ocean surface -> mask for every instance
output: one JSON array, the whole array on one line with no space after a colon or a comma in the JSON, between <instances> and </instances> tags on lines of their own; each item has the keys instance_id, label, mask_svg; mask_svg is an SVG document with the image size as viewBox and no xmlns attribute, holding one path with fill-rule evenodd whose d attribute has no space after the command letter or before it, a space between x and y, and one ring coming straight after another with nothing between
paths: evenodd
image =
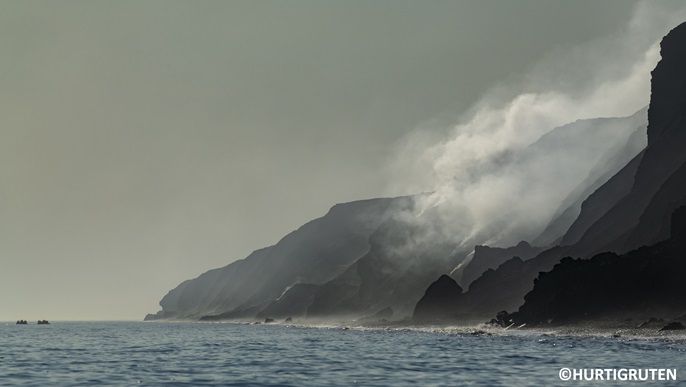
<instances>
[{"instance_id":1,"label":"ocean surface","mask_svg":"<svg viewBox=\"0 0 686 387\"><path fill-rule=\"evenodd\" d=\"M49 325L37 325L34 320L27 325L0 323L0 386L98 386L102 385L199 386L208 385L231 386L452 386L475 385L493 386L686 385L686 342L682 339L613 337L608 336L571 336L525 332L488 335L465 332L329 327L300 327L280 325L250 325L215 323L72 322L53 322ZM559 376L560 368L670 368L677 369L677 381L562 381Z\"/></svg>"}]
</instances>

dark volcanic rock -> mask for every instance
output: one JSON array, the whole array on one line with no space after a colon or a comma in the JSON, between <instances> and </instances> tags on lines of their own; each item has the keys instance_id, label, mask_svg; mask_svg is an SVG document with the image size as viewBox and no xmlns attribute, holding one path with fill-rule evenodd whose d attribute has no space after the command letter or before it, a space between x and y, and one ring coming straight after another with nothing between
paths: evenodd
<instances>
[{"instance_id":1,"label":"dark volcanic rock","mask_svg":"<svg viewBox=\"0 0 686 387\"><path fill-rule=\"evenodd\" d=\"M669 240L647 247L642 247L620 256L613 253L602 253L588 260L565 258L549 272L541 273L535 282L534 289L525 296L525 302L518 311L510 316L515 323L546 324L552 322L556 324L572 323L582 320L588 320L613 318L618 319L628 316L643 316L649 313L658 312L663 315L673 315L686 309L686 281L682 280L686 277L686 234L683 225L686 220L686 207L682 207L674 212L671 222L674 226L673 235Z\"/></svg>"},{"instance_id":2,"label":"dark volcanic rock","mask_svg":"<svg viewBox=\"0 0 686 387\"><path fill-rule=\"evenodd\" d=\"M686 328L681 322L675 321L676 322L672 322L666 325L662 328L659 330L661 331L678 330L682 330L686 329Z\"/></svg>"},{"instance_id":3,"label":"dark volcanic rock","mask_svg":"<svg viewBox=\"0 0 686 387\"><path fill-rule=\"evenodd\" d=\"M662 59L652 73L652 86L651 103L648 115L651 128L648 132L648 138L649 144L657 141L673 128L675 122L683 119L686 109L686 76L683 71L686 67L686 23L683 23L672 30L660 43Z\"/></svg>"},{"instance_id":4,"label":"dark volcanic rock","mask_svg":"<svg viewBox=\"0 0 686 387\"><path fill-rule=\"evenodd\" d=\"M417 322L422 322L444 320L454 318L458 313L459 302L462 297L462 289L455 280L446 275L443 275L428 287L424 295L417 304L413 316L413 320Z\"/></svg>"},{"instance_id":5,"label":"dark volcanic rock","mask_svg":"<svg viewBox=\"0 0 686 387\"><path fill-rule=\"evenodd\" d=\"M621 253L645 245L653 244L667 237L664 233L647 233L642 231L655 228L665 231L669 229L669 216L675 208L682 204L684 193L678 183L668 181L686 162L686 116L686 60L686 22L672 30L661 42L661 59L652 73L651 90L651 100L648 112L648 144L637 170L631 191L587 230L576 245L576 249L582 252L596 253L609 250ZM662 195L657 193L664 187ZM657 221L648 222L649 218Z\"/></svg>"},{"instance_id":6,"label":"dark volcanic rock","mask_svg":"<svg viewBox=\"0 0 686 387\"><path fill-rule=\"evenodd\" d=\"M515 310L524 303L524 294L531 290L534 280L539 272L549 271L563 254L564 248L556 247L543 252L536 257L527 261L523 261L519 258L515 257L507 261L494 270L489 269L470 285L470 288L461 302L460 308L464 317L474 319L488 319L498 312L505 310Z\"/></svg>"}]
</instances>

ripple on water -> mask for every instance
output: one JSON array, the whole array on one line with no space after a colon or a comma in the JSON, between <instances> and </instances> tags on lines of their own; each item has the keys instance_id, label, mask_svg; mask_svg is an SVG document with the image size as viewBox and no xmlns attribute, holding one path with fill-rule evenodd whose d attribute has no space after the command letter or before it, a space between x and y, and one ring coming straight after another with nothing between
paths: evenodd
<instances>
[{"instance_id":1,"label":"ripple on water","mask_svg":"<svg viewBox=\"0 0 686 387\"><path fill-rule=\"evenodd\" d=\"M258 325L177 323L54 323L49 330L19 329L10 325L0 325L0 384L17 385L167 385L176 386L221 385L259 386L276 385L313 386L464 385L561 385L557 373L561 367L655 367L666 366L686 370L686 344L682 341L601 337L582 337L516 333L512 335L476 335L448 330L368 329L314 328Z\"/></svg>"}]
</instances>

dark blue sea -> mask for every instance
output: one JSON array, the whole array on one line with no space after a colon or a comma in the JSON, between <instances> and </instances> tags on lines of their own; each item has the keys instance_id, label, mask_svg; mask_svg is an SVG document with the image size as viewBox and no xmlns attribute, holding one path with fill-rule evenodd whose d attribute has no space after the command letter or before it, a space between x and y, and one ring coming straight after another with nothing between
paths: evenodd
<instances>
[{"instance_id":1,"label":"dark blue sea","mask_svg":"<svg viewBox=\"0 0 686 387\"><path fill-rule=\"evenodd\" d=\"M300 327L280 325L253 325L205 323L81 322L53 322L49 325L37 325L33 321L28 325L0 324L0 386L99 386L103 385L196 386L214 385L221 386L444 386L482 385L487 386L545 386L686 385L686 341L676 338L632 338L605 336L573 336L525 332L485 334L439 330L374 329L331 327ZM560 380L561 368L645 369L668 368L677 369L677 381Z\"/></svg>"}]
</instances>

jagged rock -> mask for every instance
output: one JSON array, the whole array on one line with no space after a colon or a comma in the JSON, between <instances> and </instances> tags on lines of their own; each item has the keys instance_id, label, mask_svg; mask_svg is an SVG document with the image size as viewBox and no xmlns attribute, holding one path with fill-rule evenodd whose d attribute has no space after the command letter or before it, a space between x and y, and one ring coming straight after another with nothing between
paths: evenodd
<instances>
[{"instance_id":1,"label":"jagged rock","mask_svg":"<svg viewBox=\"0 0 686 387\"><path fill-rule=\"evenodd\" d=\"M264 322L265 324L272 323L275 321L274 319L270 318L265 318Z\"/></svg>"},{"instance_id":2,"label":"jagged rock","mask_svg":"<svg viewBox=\"0 0 686 387\"><path fill-rule=\"evenodd\" d=\"M506 311L501 311L496 314L496 317L489 322L490 325L493 325L502 327L506 327L510 326L514 323L513 322L511 314Z\"/></svg>"},{"instance_id":3,"label":"jagged rock","mask_svg":"<svg viewBox=\"0 0 686 387\"><path fill-rule=\"evenodd\" d=\"M546 324L551 320L561 324L586 320L614 318L621 320L627 315L640 315L649 310L672 315L686 309L686 282L682 280L686 275L686 246L683 242L683 236L675 232L672 239L649 246L645 246L619 256L613 253L605 253L599 254L588 260L567 258L562 259L550 272L541 273L534 283L534 289L525 296L525 302L511 317L515 323ZM671 222L678 229L686 220L686 207L675 210ZM639 326L661 321L654 317Z\"/></svg>"},{"instance_id":4,"label":"jagged rock","mask_svg":"<svg viewBox=\"0 0 686 387\"><path fill-rule=\"evenodd\" d=\"M683 330L686 329L686 325L685 327L681 322L675 321L676 322L672 322L666 325L662 328L661 327L660 331L679 330Z\"/></svg>"},{"instance_id":5,"label":"jagged rock","mask_svg":"<svg viewBox=\"0 0 686 387\"><path fill-rule=\"evenodd\" d=\"M443 275L428 287L424 295L417 304L413 314L413 321L419 322L436 321L454 318L458 313L459 302L462 297L462 289L455 280L446 275Z\"/></svg>"},{"instance_id":6,"label":"jagged rock","mask_svg":"<svg viewBox=\"0 0 686 387\"><path fill-rule=\"evenodd\" d=\"M287 317L284 322L289 323L287 322L292 322L292 317Z\"/></svg>"}]
</instances>

